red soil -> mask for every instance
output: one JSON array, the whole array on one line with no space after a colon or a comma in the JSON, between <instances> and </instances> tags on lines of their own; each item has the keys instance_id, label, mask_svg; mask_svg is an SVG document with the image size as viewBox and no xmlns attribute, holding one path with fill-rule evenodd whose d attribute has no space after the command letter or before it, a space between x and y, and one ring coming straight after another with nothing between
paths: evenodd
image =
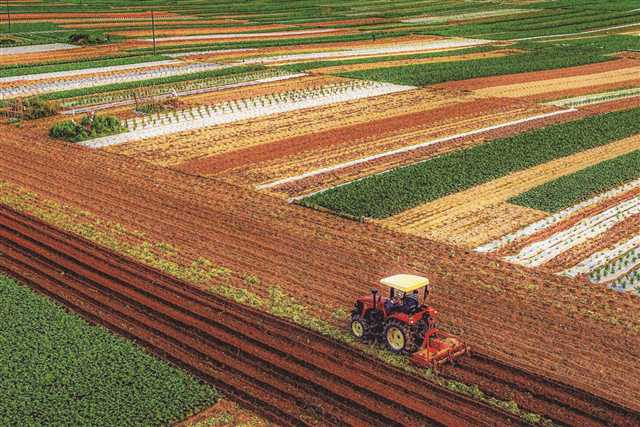
<instances>
[{"instance_id":1,"label":"red soil","mask_svg":"<svg viewBox=\"0 0 640 427\"><path fill-rule=\"evenodd\" d=\"M593 86L591 86L580 88L554 91L526 97L529 101L547 101L593 94L631 87L636 87L640 86L640 77L639 79Z\"/></svg>"},{"instance_id":2,"label":"red soil","mask_svg":"<svg viewBox=\"0 0 640 427\"><path fill-rule=\"evenodd\" d=\"M299 207L283 204L280 200L216 180L196 177L138 162L132 159L67 144L43 142L18 134L12 129L0 143L0 177L54 200L85 209L104 219L118 222L133 230L143 231L149 241L164 241L186 248L239 272L255 273L266 283L277 283L303 303L326 314L339 307L348 308L356 296L365 293L380 277L399 272L427 273L436 285L431 301L440 311L444 328L457 332L479 352L562 381L640 410L640 384L637 379L637 361L640 357L640 301L632 296L511 265L484 256L417 237L394 232L375 224L359 224Z\"/></svg>"},{"instance_id":3,"label":"red soil","mask_svg":"<svg viewBox=\"0 0 640 427\"><path fill-rule=\"evenodd\" d=\"M386 134L391 134L429 126L449 118L453 115L460 116L475 114L479 111L487 112L501 105L501 101L494 99L482 99L438 108L431 110L402 115L316 133L303 135L270 143L233 151L202 159L193 160L180 165L179 169L191 173L210 175L229 169L241 166L275 159L305 151L352 143L356 140L367 139L375 140Z\"/></svg>"},{"instance_id":4,"label":"red soil","mask_svg":"<svg viewBox=\"0 0 640 427\"><path fill-rule=\"evenodd\" d=\"M633 67L640 65L640 61L632 59L623 58L603 62L579 66L540 71L522 73L499 76L485 77L443 83L434 86L448 89L469 90L474 90L491 87L545 80L598 73Z\"/></svg>"},{"instance_id":5,"label":"red soil","mask_svg":"<svg viewBox=\"0 0 640 427\"><path fill-rule=\"evenodd\" d=\"M181 282L10 210L0 208L0 249L4 255L0 261L0 268L11 272L35 288L77 310L85 317L139 342L161 357L186 368L280 425L302 425L310 417L316 420L312 425L469 425L526 425L523 421L508 413L385 365L381 362L291 323L198 290L186 283ZM391 386L396 393L387 393Z\"/></svg>"}]
</instances>

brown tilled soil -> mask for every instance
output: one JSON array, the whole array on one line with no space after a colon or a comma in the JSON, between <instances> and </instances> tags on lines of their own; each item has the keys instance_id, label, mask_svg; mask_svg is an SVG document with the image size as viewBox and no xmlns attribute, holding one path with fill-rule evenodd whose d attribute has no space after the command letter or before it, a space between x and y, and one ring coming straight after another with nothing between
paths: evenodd
<instances>
[{"instance_id":1,"label":"brown tilled soil","mask_svg":"<svg viewBox=\"0 0 640 427\"><path fill-rule=\"evenodd\" d=\"M39 193L48 198L73 205L145 233L150 241L167 241L194 251L236 271L259 275L265 283L277 283L305 304L328 317L335 308L349 308L356 296L366 293L381 277L397 272L413 272L429 275L434 284L432 303L440 310L445 328L459 333L474 347L484 353L580 387L638 410L640 398L637 361L640 357L640 301L636 298L572 280L536 272L428 240L396 233L374 224L359 224L299 207L284 204L278 199L243 189L218 180L200 178L138 162L133 159L65 144L35 141L5 132L10 136L0 142L0 178Z\"/></svg>"}]
</instances>

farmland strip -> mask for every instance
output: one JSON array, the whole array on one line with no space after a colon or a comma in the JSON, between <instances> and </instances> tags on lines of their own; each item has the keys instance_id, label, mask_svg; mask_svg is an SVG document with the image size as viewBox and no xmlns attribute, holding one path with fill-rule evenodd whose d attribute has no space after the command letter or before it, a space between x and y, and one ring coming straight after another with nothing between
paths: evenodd
<instances>
[{"instance_id":1,"label":"farmland strip","mask_svg":"<svg viewBox=\"0 0 640 427\"><path fill-rule=\"evenodd\" d=\"M478 246L475 250L482 253L492 252L502 248L512 243L534 235L563 221L575 213L580 211L586 208L623 194L634 189L640 188L640 178L599 195L593 197L585 201L569 207L553 214L541 220L531 224L513 233L508 234L494 241Z\"/></svg>"},{"instance_id":2,"label":"farmland strip","mask_svg":"<svg viewBox=\"0 0 640 427\"><path fill-rule=\"evenodd\" d=\"M322 206L348 215L384 218L414 207L506 176L510 174L593 149L640 132L640 108L626 111L610 113L553 126L511 137L497 140L465 150L459 151L386 173L370 177L305 199L305 204ZM463 169L465 174L458 174Z\"/></svg>"},{"instance_id":3,"label":"farmland strip","mask_svg":"<svg viewBox=\"0 0 640 427\"><path fill-rule=\"evenodd\" d=\"M274 97L262 97L245 100L242 108L237 101L218 104L203 109L197 108L197 117L192 113L190 119L184 116L184 112L178 112L183 116L181 120L178 113L172 116L168 114L160 118L160 123L150 122L142 122L140 131L136 128L117 135L93 139L83 142L82 145L92 148L102 148L125 143L131 141L141 140L176 133L265 116L338 103L410 90L412 87L369 82L364 84L360 83L346 83L338 85L278 94Z\"/></svg>"},{"instance_id":4,"label":"farmland strip","mask_svg":"<svg viewBox=\"0 0 640 427\"><path fill-rule=\"evenodd\" d=\"M197 332L201 340L228 340L223 330L231 331L246 343L234 343L243 349L238 362L250 360L265 351L263 360L292 368L292 363L302 364L296 372L318 372L307 380L298 379L298 384L310 384L312 378L320 384L333 380L334 376L341 375L341 381L356 381L367 388L351 385L343 398L348 398L352 417L366 417L371 423L370 413L385 410L396 397L378 397L377 406L364 407L354 402L366 402L366 396L389 389L381 384L377 386L376 380L400 382L393 379L404 374L388 367L374 368L380 363L366 356L357 356L352 350L337 344L326 354L317 352L316 362L306 362L291 356L308 354L304 349L308 341L331 345L329 341L303 329L272 318L265 314L198 291L185 284L121 258L71 236L52 229L38 222L3 209L3 238L0 243L11 259L19 259L21 251L27 258L29 253L42 273L61 268L68 273L57 279L68 283L78 291L106 303L110 298L121 313L132 312L128 316L147 324L146 329L152 325L179 340L180 345L188 351L194 344L184 335ZM425 407L431 417L457 424L456 416L485 423L469 411L474 405L482 410L483 416L488 416L487 407L473 403L469 398L460 397L445 389L439 389L427 400L399 399L405 393L398 393L396 402L404 401L403 405L409 405L400 419L407 421L421 413L425 417ZM278 350L269 343L269 324L275 322L281 327L273 333L277 336L289 330L288 354ZM446 404L441 408L448 408L449 416L427 403L445 396L457 403L452 407ZM325 400L325 404L333 405L329 399L333 399L342 387L335 381L331 391L325 390L315 398ZM170 328L178 322L188 322L190 328L172 332ZM492 410L499 417L487 418L502 426L505 414ZM428 394L427 388L439 388L425 383L411 387ZM140 274L153 275L155 285L150 285L148 279L141 279ZM339 419L348 415L335 407L334 413ZM252 323L260 329L267 327L265 332L254 334ZM220 331L213 335L205 331L215 325ZM142 315L154 316L155 320L144 321ZM320 362L329 370L321 374ZM84 291L87 287L96 289L99 293ZM212 316L212 311L226 314L222 316ZM81 282L79 288L72 284L73 280ZM233 322L237 312L242 320ZM386 414L402 414L396 409ZM254 342L260 343L260 347L252 347ZM174 313L169 317L160 312ZM508 416L512 423L518 420ZM184 295L177 299L176 293ZM357 401L350 400L360 395Z\"/></svg>"},{"instance_id":5,"label":"farmland strip","mask_svg":"<svg viewBox=\"0 0 640 427\"><path fill-rule=\"evenodd\" d=\"M545 263L567 250L591 238L598 236L617 224L635 215L640 214L640 196L619 204L601 213L591 217L586 218L575 225L565 230L561 231L546 239L531 244L521 250L518 254L506 257L505 259L511 262L531 267L535 267Z\"/></svg>"},{"instance_id":6,"label":"farmland strip","mask_svg":"<svg viewBox=\"0 0 640 427\"><path fill-rule=\"evenodd\" d=\"M576 110L562 110L526 118L511 122L492 126L447 137L408 146L359 159L339 164L331 167L319 169L314 171L256 186L259 190L272 188L311 177L331 172L378 159L395 155L419 149L444 142L476 135L490 131L546 118L575 111Z\"/></svg>"}]
</instances>

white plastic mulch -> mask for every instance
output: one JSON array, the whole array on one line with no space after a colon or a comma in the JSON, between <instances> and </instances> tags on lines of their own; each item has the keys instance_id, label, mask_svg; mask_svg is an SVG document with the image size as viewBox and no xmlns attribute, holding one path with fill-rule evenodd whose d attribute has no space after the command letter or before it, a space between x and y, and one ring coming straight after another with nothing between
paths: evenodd
<instances>
[{"instance_id":1,"label":"white plastic mulch","mask_svg":"<svg viewBox=\"0 0 640 427\"><path fill-rule=\"evenodd\" d=\"M335 58L359 56L382 55L388 54L417 53L435 50L470 47L484 45L493 42L489 40L471 39L457 39L453 40L446 40L430 41L401 44L391 44L373 47L347 49L337 51L319 52L251 58L246 59L244 63L269 63L295 61L327 59Z\"/></svg>"},{"instance_id":2,"label":"white plastic mulch","mask_svg":"<svg viewBox=\"0 0 640 427\"><path fill-rule=\"evenodd\" d=\"M79 48L80 46L73 45L71 44L55 43L53 44L34 45L26 46L4 47L0 47L0 56L7 55L11 55L24 54L46 52L64 50Z\"/></svg>"},{"instance_id":3,"label":"white plastic mulch","mask_svg":"<svg viewBox=\"0 0 640 427\"><path fill-rule=\"evenodd\" d=\"M406 19L400 21L404 23L423 23L427 24L438 23L442 23L450 21L459 21L482 18L504 16L529 12L536 12L532 9L499 9L499 10L475 12L466 13L454 15L440 16L428 16Z\"/></svg>"},{"instance_id":4,"label":"white plastic mulch","mask_svg":"<svg viewBox=\"0 0 640 427\"><path fill-rule=\"evenodd\" d=\"M243 120L275 114L316 107L414 89L413 87L384 83L359 81L355 83L295 91L286 93L222 103L206 107L198 107L190 110L157 116L151 123L147 121L140 124L141 128L117 135L99 138L83 142L85 146L93 148L101 148L118 144L213 126Z\"/></svg>"},{"instance_id":5,"label":"white plastic mulch","mask_svg":"<svg viewBox=\"0 0 640 427\"><path fill-rule=\"evenodd\" d=\"M0 78L0 84L19 81L31 81L56 78L64 78L86 74L104 73L118 71L133 69L139 69L177 64L181 62L173 60L164 60L161 61L138 63L123 65L81 69L75 70L34 74L6 77Z\"/></svg>"},{"instance_id":6,"label":"white plastic mulch","mask_svg":"<svg viewBox=\"0 0 640 427\"><path fill-rule=\"evenodd\" d=\"M618 90L575 97L562 99L549 102L546 104L562 107L576 107L595 104L640 96L640 88L628 88L624 89Z\"/></svg>"},{"instance_id":7,"label":"white plastic mulch","mask_svg":"<svg viewBox=\"0 0 640 427\"><path fill-rule=\"evenodd\" d=\"M634 215L640 214L640 197L636 197L618 204L602 212L582 220L570 227L554 234L546 239L538 241L526 246L516 255L505 257L506 261L529 267L538 267L570 249L604 233L611 228Z\"/></svg>"},{"instance_id":8,"label":"white plastic mulch","mask_svg":"<svg viewBox=\"0 0 640 427\"><path fill-rule=\"evenodd\" d=\"M50 80L22 85L17 85L0 89L0 98L10 98L24 96L31 96L46 93L91 87L111 84L160 78L194 73L213 70L232 66L228 65L201 63L178 63L150 69L137 67L132 70L126 70L112 74L104 75L86 75L82 74L75 78L60 80Z\"/></svg>"},{"instance_id":9,"label":"white plastic mulch","mask_svg":"<svg viewBox=\"0 0 640 427\"><path fill-rule=\"evenodd\" d=\"M565 209L531 224L515 232L506 235L498 239L477 247L474 251L483 253L492 252L507 246L512 243L529 237L566 219L575 213L583 209L601 202L618 196L636 188L640 187L640 179L638 179L606 192L580 203Z\"/></svg>"},{"instance_id":10,"label":"white plastic mulch","mask_svg":"<svg viewBox=\"0 0 640 427\"><path fill-rule=\"evenodd\" d=\"M304 35L309 34L333 32L340 31L340 29L327 28L329 29L298 30L294 31L268 32L250 33L230 33L212 34L176 36L156 38L156 42L169 41L194 40L219 39L242 38L264 37L273 36ZM146 38L141 41L152 42L153 38Z\"/></svg>"},{"instance_id":11,"label":"white plastic mulch","mask_svg":"<svg viewBox=\"0 0 640 427\"><path fill-rule=\"evenodd\" d=\"M630 239L618 243L612 247L602 251L596 252L576 265L560 273L565 276L574 277L583 274L591 273L597 269L606 265L611 261L623 255L626 255L619 260L612 262L610 271L593 281L600 283L616 279L621 276L634 269L640 262L639 254L640 236L635 236ZM635 258L635 261L624 262L627 258L631 259Z\"/></svg>"}]
</instances>

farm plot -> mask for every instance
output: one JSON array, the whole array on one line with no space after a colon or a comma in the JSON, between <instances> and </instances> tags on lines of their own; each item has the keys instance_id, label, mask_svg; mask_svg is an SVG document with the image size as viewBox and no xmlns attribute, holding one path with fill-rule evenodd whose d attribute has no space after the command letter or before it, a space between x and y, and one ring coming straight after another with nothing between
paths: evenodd
<instances>
[{"instance_id":1,"label":"farm plot","mask_svg":"<svg viewBox=\"0 0 640 427\"><path fill-rule=\"evenodd\" d=\"M209 405L220 397L215 390L200 383L190 376L153 357L134 344L111 334L101 327L91 326L78 317L67 312L60 306L0 273L0 320L3 326L0 330L0 339L3 344L0 350L3 372L0 382L0 424L5 425L89 425L100 426L127 425L164 425L179 421Z\"/></svg>"},{"instance_id":2,"label":"farm plot","mask_svg":"<svg viewBox=\"0 0 640 427\"><path fill-rule=\"evenodd\" d=\"M218 104L199 107L191 110L162 115L156 119L132 121L128 132L111 137L100 138L83 143L83 145L94 148L100 148L123 143L204 128L248 119L338 103L410 90L414 88L405 86L382 84L374 82L366 82L342 80L335 83L308 87L301 89L230 101Z\"/></svg>"},{"instance_id":3,"label":"farm plot","mask_svg":"<svg viewBox=\"0 0 640 427\"><path fill-rule=\"evenodd\" d=\"M485 88L476 90L477 94L486 96L527 98L536 101L555 99L563 97L583 95L601 91L605 89L627 88L627 87L640 85L640 62L636 62L636 66L597 73L584 75L570 76L553 79L548 79L523 83L510 84Z\"/></svg>"},{"instance_id":4,"label":"farm plot","mask_svg":"<svg viewBox=\"0 0 640 427\"><path fill-rule=\"evenodd\" d=\"M200 35L222 34L231 33L249 33L272 32L282 31L293 27L291 25L279 24L257 25L243 25L247 21L239 20L229 20L225 21L213 22L220 24L237 24L232 25L185 28L161 28L156 29L156 41L168 37L177 36L176 40L181 40L181 36ZM132 38L152 37L152 32L149 28L142 30L132 30L116 31L110 32L110 34ZM207 24L210 22L194 20L194 21L185 22L190 25L195 24ZM167 25L167 23L160 21L161 25Z\"/></svg>"},{"instance_id":5,"label":"farm plot","mask_svg":"<svg viewBox=\"0 0 640 427\"><path fill-rule=\"evenodd\" d=\"M283 193L290 197L299 198L304 195L397 167L480 143L482 138L471 138L495 128L508 127L514 123L555 114L552 110L530 104L494 99L479 99L442 92L441 96L450 96L453 101L444 105L434 105L414 113L390 117L353 126L344 127L283 140L267 145L230 153L208 160L212 170L223 171L224 176L233 176L238 182L255 183L258 188ZM205 162L193 162L191 166L196 166Z\"/></svg>"},{"instance_id":6,"label":"farm plot","mask_svg":"<svg viewBox=\"0 0 640 427\"><path fill-rule=\"evenodd\" d=\"M76 45L57 43L53 44L37 45L24 46L8 47L3 47L0 51L0 56L11 55L30 54L35 53L50 52L63 50L76 49L80 47Z\"/></svg>"},{"instance_id":7,"label":"farm plot","mask_svg":"<svg viewBox=\"0 0 640 427\"><path fill-rule=\"evenodd\" d=\"M13 76L0 77L0 86L3 86L7 83L54 79L64 79L75 76L87 74L93 74L110 73L119 71L135 69L142 70L147 68L180 64L180 61L172 60L162 60L140 63L135 63L120 65L106 66L94 68L85 68L74 70L57 71L51 72L46 72L35 74L24 74Z\"/></svg>"},{"instance_id":8,"label":"farm plot","mask_svg":"<svg viewBox=\"0 0 640 427\"><path fill-rule=\"evenodd\" d=\"M302 53L260 57L253 57L245 59L245 63L254 63L280 65L308 61L314 61L325 59L347 58L414 53L443 50L471 47L485 45L491 42L486 40L464 39L449 39L435 40L431 37L426 40L421 42L401 43L388 43L382 46L356 47L349 49L318 52Z\"/></svg>"},{"instance_id":9,"label":"farm plot","mask_svg":"<svg viewBox=\"0 0 640 427\"><path fill-rule=\"evenodd\" d=\"M182 41L195 40L228 39L240 39L263 38L271 38L282 37L299 36L319 34L330 33L344 33L344 30L334 29L314 29L310 30L299 30L283 31L261 32L229 32L217 34L180 35L182 36L161 37L156 38L156 42ZM152 43L153 39L142 39L144 41ZM210 32L215 32L215 30L210 30Z\"/></svg>"},{"instance_id":10,"label":"farm plot","mask_svg":"<svg viewBox=\"0 0 640 427\"><path fill-rule=\"evenodd\" d=\"M436 16L427 16L407 19L403 19L400 21L406 23L429 24L437 24L448 23L453 21L458 22L470 20L509 16L526 13L536 13L535 9L499 9L497 10L492 10L476 12L471 12L454 15Z\"/></svg>"},{"instance_id":11,"label":"farm plot","mask_svg":"<svg viewBox=\"0 0 640 427\"><path fill-rule=\"evenodd\" d=\"M146 67L93 74L82 74L62 79L49 79L42 81L37 80L27 82L19 80L0 85L0 97L7 98L44 94L61 91L67 91L98 86L130 82L190 74L221 69L227 67L226 65L197 63L171 63L167 65Z\"/></svg>"},{"instance_id":12,"label":"farm plot","mask_svg":"<svg viewBox=\"0 0 640 427\"><path fill-rule=\"evenodd\" d=\"M508 261L530 267L540 267L568 276L588 275L593 282L610 284L614 288L625 290L636 290L632 284L638 264L635 256L640 232L638 208L640 189L639 173L640 151L633 151L628 154L608 160L533 189L510 200L527 207L540 209L551 213L523 228L476 248L480 252L495 252ZM627 141L633 147L633 141Z\"/></svg>"},{"instance_id":13,"label":"farm plot","mask_svg":"<svg viewBox=\"0 0 640 427\"><path fill-rule=\"evenodd\" d=\"M318 204L341 212L358 216L362 215L377 218L383 218L427 202L506 176L512 173L606 145L613 141L627 137L640 131L640 124L637 119L640 114L640 109L633 109L583 119L530 132L508 138L498 139L482 145L397 170L387 174L375 176L334 190L330 190L308 200L312 204ZM464 176L458 173L464 169Z\"/></svg>"},{"instance_id":14,"label":"farm plot","mask_svg":"<svg viewBox=\"0 0 640 427\"><path fill-rule=\"evenodd\" d=\"M244 73L234 73L243 70L228 68L229 74L220 76L201 79L186 79L163 84L149 85L142 88L112 91L63 99L60 103L65 110L64 114L75 114L130 105L135 102L136 97L161 99L177 96L190 98L181 98L186 105L198 100L194 95L223 91L231 89L275 82L279 82L300 76L300 74L293 74L276 69L262 70ZM212 95L208 100L209 103L218 99Z\"/></svg>"},{"instance_id":15,"label":"farm plot","mask_svg":"<svg viewBox=\"0 0 640 427\"><path fill-rule=\"evenodd\" d=\"M138 158L161 165L177 165L194 173L206 175L215 173L219 169L209 160L217 156L296 137L300 137L341 127L367 124L373 120L382 120L389 117L415 113L455 102L455 98L446 96L441 92L422 90L416 91L412 90L387 95L279 114L276 120L265 117L217 126L214 133L206 129L180 135L179 140L172 136L154 139L147 142L133 142L119 146L110 147L106 150ZM332 78L322 77L307 77L299 82L311 81L315 85L340 81ZM276 89L268 86L261 92L256 91L262 86L251 87L253 95L273 93ZM238 96L232 91L226 91L219 94L227 94L230 100ZM367 110L367 116L360 114L363 109ZM288 83L287 87L291 87L293 81ZM309 87L310 83L305 83L304 87Z\"/></svg>"},{"instance_id":16,"label":"farm plot","mask_svg":"<svg viewBox=\"0 0 640 427\"><path fill-rule=\"evenodd\" d=\"M575 108L610 102L620 100L639 97L640 95L640 87L632 87L634 88L629 88L593 94L562 99L550 102L547 104L565 108Z\"/></svg>"},{"instance_id":17,"label":"farm plot","mask_svg":"<svg viewBox=\"0 0 640 427\"><path fill-rule=\"evenodd\" d=\"M431 238L470 248L507 233L545 216L540 210L528 207L520 207L507 203L511 198L547 182L598 163L640 149L640 138L633 137L583 151L508 175L451 195L426 203L392 216L381 222L387 226L408 233ZM504 215L493 214L494 210Z\"/></svg>"}]
</instances>

